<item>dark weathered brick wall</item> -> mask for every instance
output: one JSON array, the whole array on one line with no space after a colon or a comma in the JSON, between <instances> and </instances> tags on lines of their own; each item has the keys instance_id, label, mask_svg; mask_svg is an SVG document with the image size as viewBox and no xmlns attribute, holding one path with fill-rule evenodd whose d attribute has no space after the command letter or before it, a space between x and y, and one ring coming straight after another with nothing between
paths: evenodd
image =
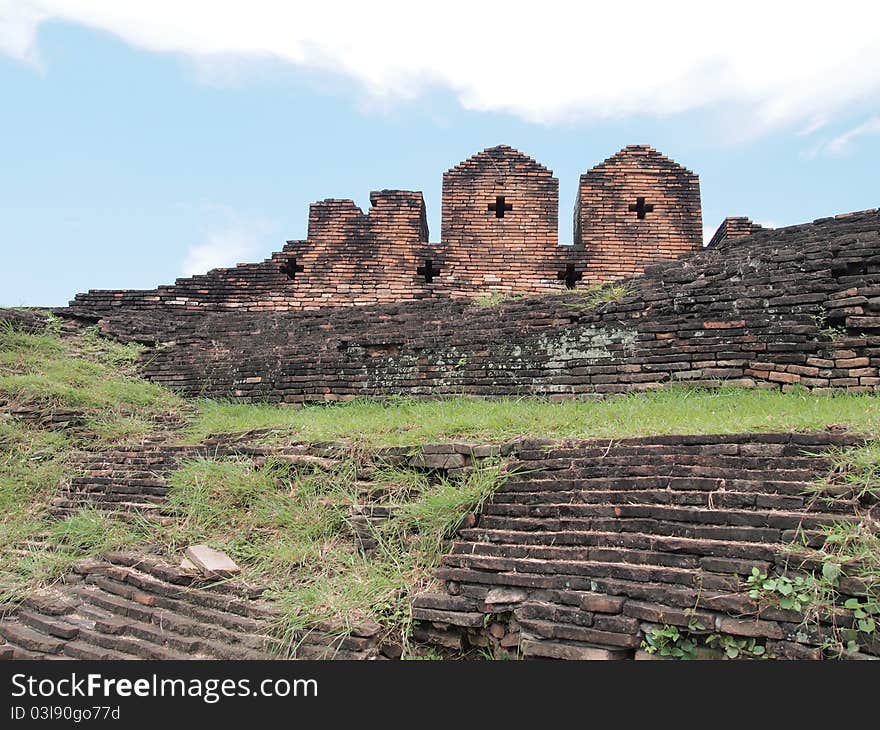
<instances>
[{"instance_id":1,"label":"dark weathered brick wall","mask_svg":"<svg viewBox=\"0 0 880 730\"><path fill-rule=\"evenodd\" d=\"M628 148L581 178L581 210L576 219L578 246L558 246L558 182L550 170L515 149L501 145L480 152L443 174L442 242L429 244L424 202L421 192L384 190L371 193L371 207L365 214L350 200L327 199L311 205L307 240L292 241L264 262L219 269L147 291L93 291L78 295L71 305L83 315L99 316L113 310L172 309L258 312L310 310L325 306L355 306L430 298L471 297L501 293L531 293L562 290L567 284L580 286L639 272L645 263L676 257L689 248L678 240L701 228L697 177L646 147ZM630 196L648 194L656 207L646 221L632 222L626 209Z\"/></svg>"},{"instance_id":2,"label":"dark weathered brick wall","mask_svg":"<svg viewBox=\"0 0 880 730\"><path fill-rule=\"evenodd\" d=\"M803 225L756 233L649 268L644 276L627 281L628 295L597 307L579 293L509 298L489 306L466 299L448 299L304 312L246 313L180 311L174 316L126 310L102 318L101 327L115 337L162 344L144 355L144 375L188 393L295 402L400 394L429 397L463 394L486 396L537 394L563 398L652 389L677 384L714 385L721 381L752 387L876 390L880 382L880 216L874 210Z\"/></svg>"},{"instance_id":3,"label":"dark weathered brick wall","mask_svg":"<svg viewBox=\"0 0 880 730\"><path fill-rule=\"evenodd\" d=\"M574 245L583 251L586 272L585 281L596 282L638 274L649 264L672 259L702 247L702 219L699 181L697 175L646 145L630 145L581 176L574 214L575 228Z\"/></svg>"}]
</instances>

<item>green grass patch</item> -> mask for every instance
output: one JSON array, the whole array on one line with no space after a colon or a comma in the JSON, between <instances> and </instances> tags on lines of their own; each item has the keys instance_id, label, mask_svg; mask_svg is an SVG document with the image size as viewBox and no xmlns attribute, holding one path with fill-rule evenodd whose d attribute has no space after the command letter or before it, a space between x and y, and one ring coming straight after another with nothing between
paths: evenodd
<instances>
[{"instance_id":1,"label":"green grass patch","mask_svg":"<svg viewBox=\"0 0 880 730\"><path fill-rule=\"evenodd\" d=\"M94 329L80 335L62 338L50 327L46 332L33 334L23 333L3 324L0 328L0 399L14 404L38 406L47 410L62 409L82 412L87 422L102 423L124 418L128 421L127 436L136 418L143 423L142 432L150 431L149 419L182 407L182 401L164 388L138 378L134 366L140 351L140 347L115 343L100 337Z\"/></svg>"},{"instance_id":2,"label":"green grass patch","mask_svg":"<svg viewBox=\"0 0 880 730\"><path fill-rule=\"evenodd\" d=\"M497 441L523 436L555 438L618 438L663 434L724 433L821 430L834 423L858 432L877 433L880 426L880 396L842 393L814 395L804 391L789 392L721 387L717 389L667 389L644 393L613 396L600 400L554 402L538 398L487 400L466 397L422 402L414 399L356 400L340 404L312 405L297 409L274 405L208 401L197 402L198 411L190 427L188 438L194 442L213 433L245 431L254 428L279 428L283 437L308 441L349 440L369 445L404 445L448 439L464 439Z\"/></svg>"},{"instance_id":3,"label":"green grass patch","mask_svg":"<svg viewBox=\"0 0 880 730\"><path fill-rule=\"evenodd\" d=\"M0 604L18 599L26 591L58 577L74 560L123 544L132 537L127 527L91 511L59 523L48 520L47 507L66 479L72 476L74 456L80 450L100 449L154 431L155 419L183 409L183 402L167 390L137 378L134 368L140 349L104 340L93 329L77 335L61 337L58 322L52 322L43 332L25 333L0 322L0 404L6 404L0 412ZM12 409L22 406L33 407L37 412L76 411L76 427L51 431L11 414Z\"/></svg>"},{"instance_id":4,"label":"green grass patch","mask_svg":"<svg viewBox=\"0 0 880 730\"><path fill-rule=\"evenodd\" d=\"M272 461L258 468L249 460L228 459L190 461L172 476L168 507L174 522L154 529L147 539L161 542L168 553L176 554L189 544L204 543L228 553L243 568L244 578L268 587L268 595L283 611L275 629L286 647L295 651L298 636L319 625L331 624L343 636L353 624L373 620L406 642L409 633L411 597L431 583L431 574L464 515L476 509L503 482L499 465L486 465L461 481L431 480L423 474L406 470L379 469L371 479L379 498L360 494L356 464L346 461L333 470L297 469ZM377 502L395 506L391 517L373 530L379 548L367 556L356 548L351 520L354 506L375 498Z\"/></svg>"}]
</instances>

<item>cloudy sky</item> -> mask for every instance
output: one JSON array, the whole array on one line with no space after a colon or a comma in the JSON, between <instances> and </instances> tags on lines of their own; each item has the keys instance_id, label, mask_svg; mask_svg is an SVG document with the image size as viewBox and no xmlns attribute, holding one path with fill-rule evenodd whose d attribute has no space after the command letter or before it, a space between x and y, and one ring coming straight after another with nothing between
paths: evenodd
<instances>
[{"instance_id":1,"label":"cloudy sky","mask_svg":"<svg viewBox=\"0 0 880 730\"><path fill-rule=\"evenodd\" d=\"M856 2L640 2L591 4L564 2L348 2L131 0L0 0L0 305L59 305L88 288L148 287L212 267L265 258L287 239L304 237L308 202L327 197L350 197L366 208L372 188L422 189L426 196L433 241L439 232L441 172L474 152L501 142L515 146L553 169L561 183L560 241L571 241L571 212L578 175L629 143L649 143L701 175L705 227L710 233L726 215L745 215L774 227L880 205L880 3Z\"/></svg>"}]
</instances>

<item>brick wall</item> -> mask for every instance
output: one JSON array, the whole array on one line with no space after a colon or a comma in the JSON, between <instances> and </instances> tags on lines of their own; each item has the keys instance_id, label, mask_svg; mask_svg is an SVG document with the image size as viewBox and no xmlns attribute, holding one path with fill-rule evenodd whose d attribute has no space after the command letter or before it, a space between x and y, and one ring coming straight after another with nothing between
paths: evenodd
<instances>
[{"instance_id":1,"label":"brick wall","mask_svg":"<svg viewBox=\"0 0 880 730\"><path fill-rule=\"evenodd\" d=\"M760 232L691 253L679 260L656 265L627 283L626 296L597 306L579 292L505 299L489 306L466 299L440 299L308 312L242 313L181 311L161 317L124 309L101 319L101 328L112 336L163 345L145 353L143 374L188 394L295 402L400 394L429 397L462 394L485 396L545 395L558 398L584 397L678 385L714 386L721 381L749 387L877 390L880 380L880 217L874 210L808 224ZM78 316L77 309L61 311L64 316Z\"/></svg>"},{"instance_id":2,"label":"brick wall","mask_svg":"<svg viewBox=\"0 0 880 730\"><path fill-rule=\"evenodd\" d=\"M574 247L583 250L586 270L585 281L596 282L638 274L649 264L672 259L702 247L702 223L699 181L697 175L645 145L630 145L581 176L574 213Z\"/></svg>"},{"instance_id":3,"label":"brick wall","mask_svg":"<svg viewBox=\"0 0 880 730\"><path fill-rule=\"evenodd\" d=\"M477 295L495 292L517 292L559 289L558 215L559 185L551 171L514 149L501 145L480 152L443 174L442 205L442 259L444 268L440 278L451 295Z\"/></svg>"},{"instance_id":4,"label":"brick wall","mask_svg":"<svg viewBox=\"0 0 880 730\"><path fill-rule=\"evenodd\" d=\"M693 231L701 231L698 178L648 147L629 147L585 175L581 180L574 246L558 246L559 183L550 170L511 147L500 145L480 152L443 174L441 243L429 243L424 202L421 192L386 190L371 193L371 209L365 214L350 200L330 199L311 204L307 240L292 241L264 262L219 269L147 291L105 290L79 294L70 305L82 314L97 318L111 311L173 308L190 310L291 311L448 297L475 297L496 293L536 293L586 285L641 271L646 263L675 257L693 247L682 244ZM633 195L645 195L654 209L643 221L626 211Z\"/></svg>"},{"instance_id":5,"label":"brick wall","mask_svg":"<svg viewBox=\"0 0 880 730\"><path fill-rule=\"evenodd\" d=\"M727 217L722 223L716 231L708 244L709 248L715 246L727 240L746 237L763 229L761 225L755 223L746 217Z\"/></svg>"}]
</instances>

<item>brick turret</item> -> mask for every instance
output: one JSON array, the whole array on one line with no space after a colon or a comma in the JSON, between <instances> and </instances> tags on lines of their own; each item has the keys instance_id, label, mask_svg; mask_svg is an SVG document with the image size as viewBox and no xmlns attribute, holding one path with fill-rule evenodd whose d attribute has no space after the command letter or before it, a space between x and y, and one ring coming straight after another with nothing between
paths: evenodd
<instances>
[{"instance_id":1,"label":"brick turret","mask_svg":"<svg viewBox=\"0 0 880 730\"><path fill-rule=\"evenodd\" d=\"M699 181L697 175L646 145L630 145L581 176L574 212L574 243L585 255L587 269L585 281L596 282L638 274L649 264L672 259L702 247L702 223Z\"/></svg>"}]
</instances>

